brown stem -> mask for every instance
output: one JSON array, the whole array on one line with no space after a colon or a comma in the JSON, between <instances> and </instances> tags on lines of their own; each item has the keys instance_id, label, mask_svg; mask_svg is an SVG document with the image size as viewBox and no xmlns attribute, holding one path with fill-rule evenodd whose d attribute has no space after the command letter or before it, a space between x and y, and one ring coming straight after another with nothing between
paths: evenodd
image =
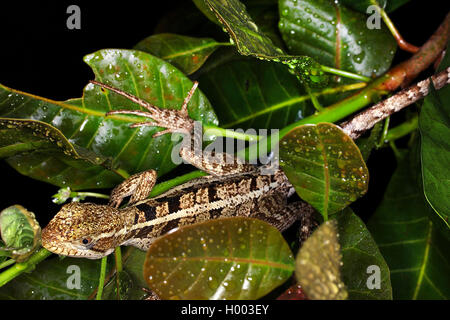
<instances>
[{"instance_id":1,"label":"brown stem","mask_svg":"<svg viewBox=\"0 0 450 320\"><path fill-rule=\"evenodd\" d=\"M400 33L397 29L394 24L389 17L382 7L379 6L378 1L374 0L372 0L371 3L376 6L386 25L391 32L393 36L396 40L398 45L401 49L409 52L414 53L418 52L420 48L413 45L404 40Z\"/></svg>"},{"instance_id":2,"label":"brown stem","mask_svg":"<svg viewBox=\"0 0 450 320\"><path fill-rule=\"evenodd\" d=\"M418 52L420 49L420 48L405 41L402 36L398 33L397 33L393 35L396 39L397 43L402 50L414 53Z\"/></svg>"},{"instance_id":3,"label":"brown stem","mask_svg":"<svg viewBox=\"0 0 450 320\"><path fill-rule=\"evenodd\" d=\"M399 64L387 72L387 79L377 86L377 89L384 90L393 91L400 87L405 87L423 71L429 67L439 56L446 46L450 35L450 12L449 12L439 27L426 43L422 46L418 52L414 54L411 58Z\"/></svg>"},{"instance_id":4,"label":"brown stem","mask_svg":"<svg viewBox=\"0 0 450 320\"><path fill-rule=\"evenodd\" d=\"M426 96L429 92L430 81L432 80L435 88L437 90L450 83L450 66L447 69L408 88L403 90L387 99L380 102L355 116L350 120L341 124L342 129L353 139L357 139L361 134L370 129L378 122L386 118L396 112Z\"/></svg>"}]
</instances>

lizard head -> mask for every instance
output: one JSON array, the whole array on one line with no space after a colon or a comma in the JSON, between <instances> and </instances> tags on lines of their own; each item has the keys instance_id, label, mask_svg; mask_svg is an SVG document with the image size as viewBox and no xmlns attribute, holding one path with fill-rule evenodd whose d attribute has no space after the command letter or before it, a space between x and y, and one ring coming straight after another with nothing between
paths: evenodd
<instances>
[{"instance_id":1,"label":"lizard head","mask_svg":"<svg viewBox=\"0 0 450 320\"><path fill-rule=\"evenodd\" d=\"M81 257L93 259L101 258L111 253L116 246L120 245L123 237L117 235L117 232L123 228L124 222L118 210L109 206L89 203L80 203L75 202L64 205L61 209L42 231L42 243L43 247L52 252L61 255L75 257Z\"/></svg>"}]
</instances>

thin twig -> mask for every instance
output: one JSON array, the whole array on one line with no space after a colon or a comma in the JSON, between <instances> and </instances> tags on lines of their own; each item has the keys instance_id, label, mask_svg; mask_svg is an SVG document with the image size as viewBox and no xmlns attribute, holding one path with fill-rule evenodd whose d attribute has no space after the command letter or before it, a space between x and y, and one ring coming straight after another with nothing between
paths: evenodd
<instances>
[{"instance_id":1,"label":"thin twig","mask_svg":"<svg viewBox=\"0 0 450 320\"><path fill-rule=\"evenodd\" d=\"M409 52L414 53L418 52L420 48L411 44L404 40L404 39L399 32L383 8L379 6L378 1L374 0L371 0L372 5L376 7L380 14L383 20L393 36L396 40L399 47L404 50Z\"/></svg>"}]
</instances>

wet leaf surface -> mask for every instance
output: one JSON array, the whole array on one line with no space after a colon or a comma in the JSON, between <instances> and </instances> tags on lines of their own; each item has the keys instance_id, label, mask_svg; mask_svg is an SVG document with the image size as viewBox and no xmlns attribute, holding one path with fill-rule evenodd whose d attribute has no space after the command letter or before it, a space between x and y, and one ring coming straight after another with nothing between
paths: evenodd
<instances>
[{"instance_id":1,"label":"wet leaf surface","mask_svg":"<svg viewBox=\"0 0 450 320\"><path fill-rule=\"evenodd\" d=\"M389 32L385 25L381 22L381 29L370 29L365 25L368 17L364 14L351 10L338 3L325 0L281 0L279 5L280 19L279 27L284 40L291 54L308 55L324 65L368 76L379 75L386 71L392 63L396 48L396 42Z\"/></svg>"},{"instance_id":2,"label":"wet leaf surface","mask_svg":"<svg viewBox=\"0 0 450 320\"><path fill-rule=\"evenodd\" d=\"M163 299L256 299L262 297L287 280L291 275L294 268L294 259L289 247L278 230L266 223L259 220L247 218L224 218L181 228L156 240L147 253L144 269L144 276L150 288Z\"/></svg>"},{"instance_id":3,"label":"wet leaf surface","mask_svg":"<svg viewBox=\"0 0 450 320\"><path fill-rule=\"evenodd\" d=\"M304 56L291 56L287 54L280 48L273 44L272 39L262 31L252 19L248 13L244 4L237 0L205 0L205 2L214 13L230 37L230 41L235 44L240 54L246 56L252 56L257 58L274 62L280 62L286 64L292 72L303 81L311 86L321 86L327 82L328 78L321 69L320 65L310 57Z\"/></svg>"},{"instance_id":4,"label":"wet leaf surface","mask_svg":"<svg viewBox=\"0 0 450 320\"><path fill-rule=\"evenodd\" d=\"M342 256L339 245L337 223L334 219L324 223L316 229L312 235L305 241L296 258L296 268L295 272L297 280L304 290L309 299L316 300L344 300L348 298L348 293L341 279L341 274Z\"/></svg>"},{"instance_id":5,"label":"wet leaf surface","mask_svg":"<svg viewBox=\"0 0 450 320\"><path fill-rule=\"evenodd\" d=\"M343 265L341 270L342 274L342 279L347 288L348 294L348 299L357 300L375 299L379 300L392 299L392 291L389 268L385 260L381 254L375 241L363 222L350 208L346 208L342 213L336 215L336 219L338 223L339 240L341 247Z\"/></svg>"},{"instance_id":6,"label":"wet leaf surface","mask_svg":"<svg viewBox=\"0 0 450 320\"><path fill-rule=\"evenodd\" d=\"M151 127L144 127L132 129L128 125L143 119L138 117L112 116L105 118L105 112L116 109L142 109L139 106L116 94L105 91L89 83L85 88L83 98L60 102L38 97L2 86L0 86L0 116L4 118L33 119L48 123L60 130L70 143L94 152L100 156L112 158L112 165L130 174L153 168L161 175L173 169L175 165L169 160L173 143L168 135L153 139L152 135L162 129ZM135 95L161 108L180 108L183 101L192 84L190 80L170 64L143 52L130 50L112 49L105 49L86 56L85 61L94 71L96 80L106 83ZM74 190L80 189L78 185L69 185L69 179L74 173L70 166L53 157L46 159L31 156L9 161L16 168L22 163L25 167L21 172L26 174L32 167L35 172L34 177L40 176L44 181L50 173L60 176L61 182L67 180L65 185L56 184L61 187L69 186ZM217 121L207 98L198 90L189 104L189 113L191 118L215 125ZM122 180L119 178L106 180L104 171L95 172L88 181L84 181L84 188L100 188L112 187ZM90 168L79 168L79 170L89 170ZM54 174L51 170L60 172Z\"/></svg>"},{"instance_id":7,"label":"wet leaf surface","mask_svg":"<svg viewBox=\"0 0 450 320\"><path fill-rule=\"evenodd\" d=\"M212 0L205 0L206 3L216 16L230 35L231 39L236 45L240 53L244 55L253 55L262 58L271 58L285 55L282 50L276 47L272 42L269 37L262 33L247 12L245 7L240 1L234 0L226 0L222 1Z\"/></svg>"},{"instance_id":8,"label":"wet leaf surface","mask_svg":"<svg viewBox=\"0 0 450 320\"><path fill-rule=\"evenodd\" d=\"M333 124L327 123L321 123L317 125L304 125L291 130L280 142L280 165L300 197L309 203L325 217L341 210L367 192L369 173L359 150L351 138L346 135L340 128Z\"/></svg>"}]
</instances>

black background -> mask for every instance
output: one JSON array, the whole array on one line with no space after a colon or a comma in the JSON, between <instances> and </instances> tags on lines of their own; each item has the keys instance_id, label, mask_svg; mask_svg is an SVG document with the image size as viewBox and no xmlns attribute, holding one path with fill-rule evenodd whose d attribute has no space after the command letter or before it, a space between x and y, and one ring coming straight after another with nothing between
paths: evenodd
<instances>
[{"instance_id":1,"label":"black background","mask_svg":"<svg viewBox=\"0 0 450 320\"><path fill-rule=\"evenodd\" d=\"M89 79L93 79L93 74L87 65L82 60L83 56L103 48L131 48L142 39L152 34L159 19L178 5L189 0L176 1L172 0L160 1L149 0L145 1L128 0L119 2L99 1L40 1L30 2L14 1L2 2L0 14L0 82L6 86L52 99L61 100L81 96L83 88ZM20 175L3 161L0 161L1 179L0 210L14 204L19 204L36 213L42 227L56 213L59 207L51 202L51 197L59 188ZM416 1L410 2L390 15L405 39L416 45L422 45L439 25L448 11L448 4L444 1ZM386 148L372 156L368 163L371 175L369 194L355 204L358 213L366 218L371 214L382 196L383 191L395 166L395 159L391 151ZM67 30L66 20L69 16L66 12L67 7L75 3L81 7L82 30ZM407 59L410 54L398 51L394 63Z\"/></svg>"}]
</instances>

